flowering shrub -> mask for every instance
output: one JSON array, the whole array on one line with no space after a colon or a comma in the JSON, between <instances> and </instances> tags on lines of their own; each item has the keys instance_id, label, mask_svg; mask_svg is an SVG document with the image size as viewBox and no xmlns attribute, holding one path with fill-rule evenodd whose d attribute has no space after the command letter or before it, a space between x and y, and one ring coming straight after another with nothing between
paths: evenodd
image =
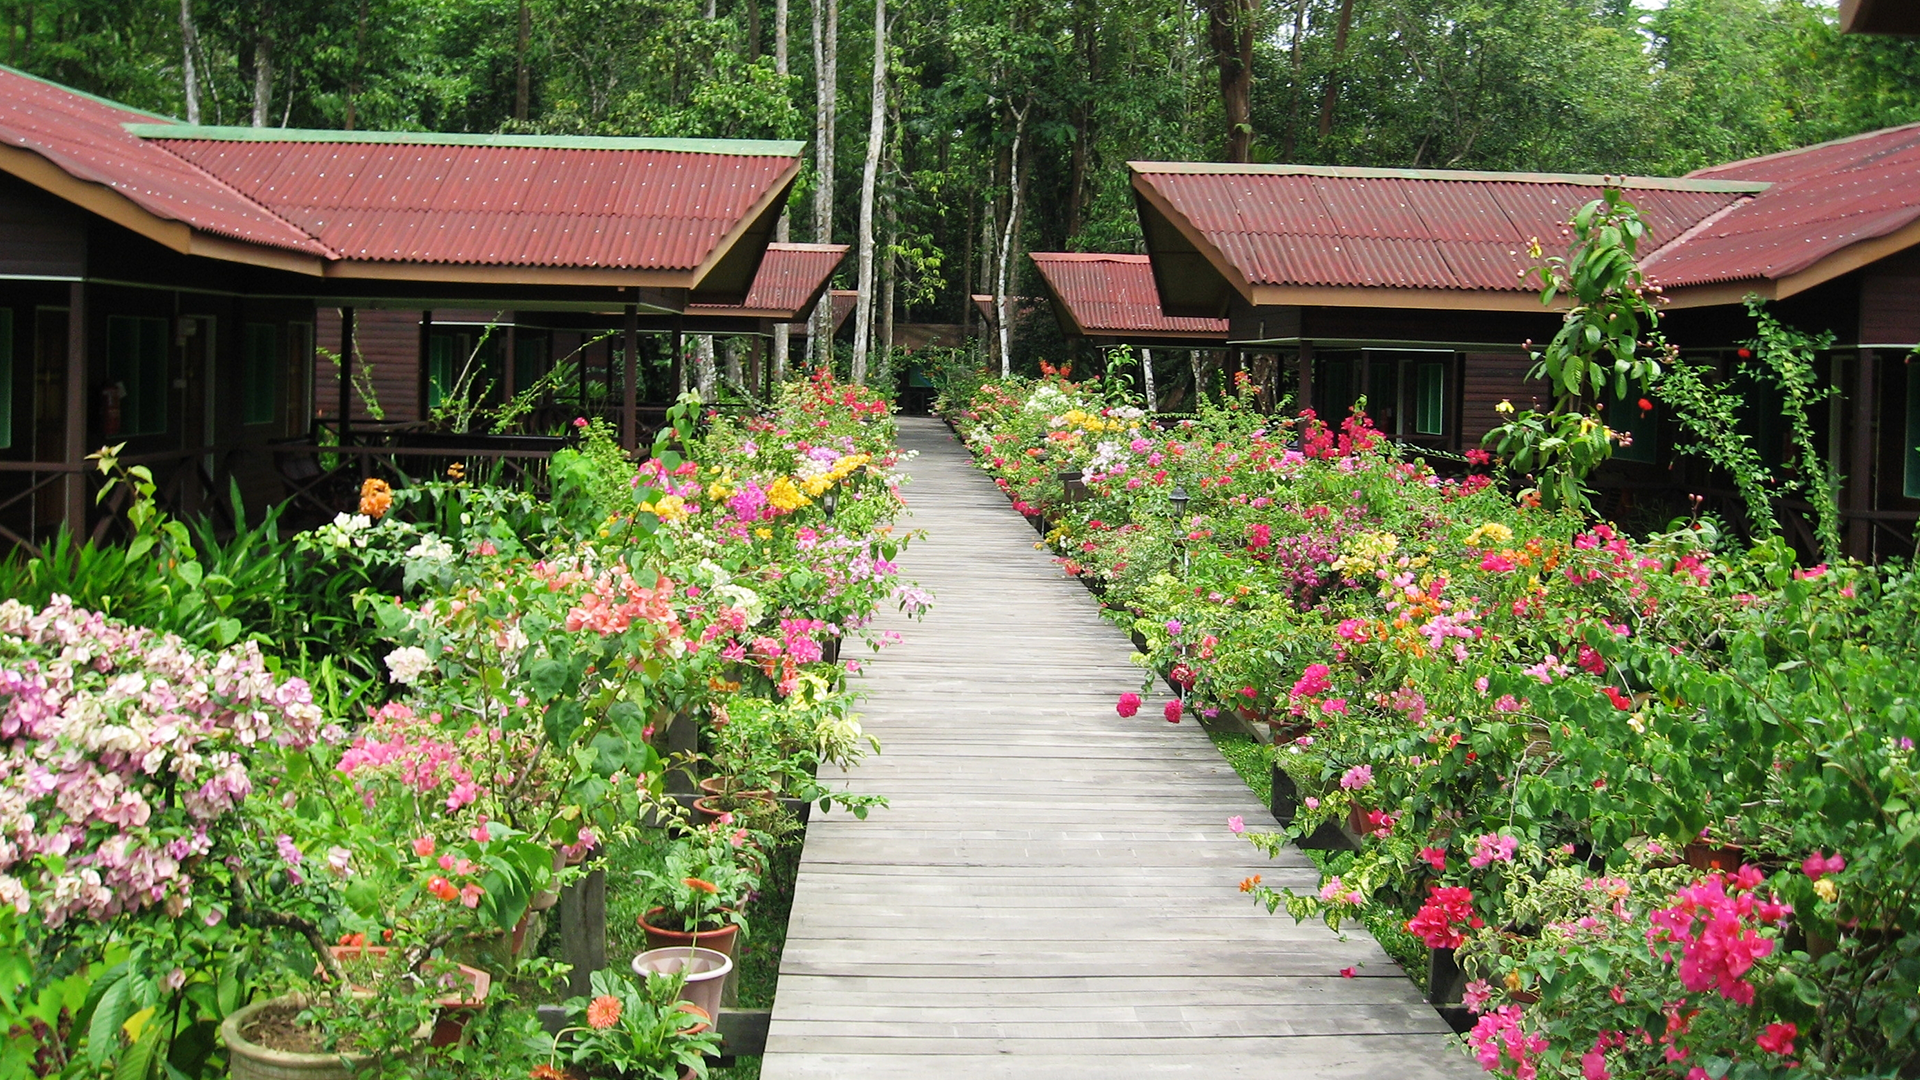
<instances>
[{"instance_id":1,"label":"flowering shrub","mask_svg":"<svg viewBox=\"0 0 1920 1080\"><path fill-rule=\"evenodd\" d=\"M1447 473L1403 456L1357 412L1341 421L1261 415L1237 401L1158 428L1118 411L1103 389L1055 381L985 385L956 420L970 449L1021 509L1045 515L1058 562L1096 588L1107 614L1145 644L1136 659L1199 713L1265 733L1301 804L1286 830L1246 836L1268 850L1331 825L1343 829L1354 850L1330 855L1318 891L1241 885L1271 908L1340 923L1370 903L1394 907L1422 943L1459 950L1482 1022L1473 1044L1482 1063L1507 1075L1721 1075L1787 1066L1818 1071L1881 1075L1919 1065L1912 1036L1920 1011L1920 831L1913 823L1920 645L1907 630L1920 610L1920 579L1904 568L1800 567L1778 539L1740 549L1704 527L1642 538L1508 497L1481 456ZM1068 502L1057 474L1077 473L1087 496Z\"/></svg>"}]
</instances>

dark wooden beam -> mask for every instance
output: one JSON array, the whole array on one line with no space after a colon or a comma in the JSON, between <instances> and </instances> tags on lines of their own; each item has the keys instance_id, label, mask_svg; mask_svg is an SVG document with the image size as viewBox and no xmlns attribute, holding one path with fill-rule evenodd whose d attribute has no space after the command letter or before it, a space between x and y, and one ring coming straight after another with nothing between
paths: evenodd
<instances>
[{"instance_id":1,"label":"dark wooden beam","mask_svg":"<svg viewBox=\"0 0 1920 1080\"><path fill-rule=\"evenodd\" d=\"M63 460L71 469L64 483L64 517L70 532L78 539L86 534L87 486L86 473L79 468L84 464L87 451L89 409L87 398L88 379L86 285L76 280L69 285L69 300L65 394L66 402L66 418Z\"/></svg>"}]
</instances>

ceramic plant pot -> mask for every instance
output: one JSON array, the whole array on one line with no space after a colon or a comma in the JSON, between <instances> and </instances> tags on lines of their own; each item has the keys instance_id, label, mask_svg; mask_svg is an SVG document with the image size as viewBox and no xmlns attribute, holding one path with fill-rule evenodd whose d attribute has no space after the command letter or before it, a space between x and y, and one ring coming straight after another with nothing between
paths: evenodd
<instances>
[{"instance_id":1,"label":"ceramic plant pot","mask_svg":"<svg viewBox=\"0 0 1920 1080\"><path fill-rule=\"evenodd\" d=\"M686 981L679 998L696 1006L710 1016L718 1016L720 1000L726 977L734 969L731 957L710 949L681 947L651 950L638 954L630 964L635 975L643 979L651 973L677 974L685 971Z\"/></svg>"},{"instance_id":2,"label":"ceramic plant pot","mask_svg":"<svg viewBox=\"0 0 1920 1080\"><path fill-rule=\"evenodd\" d=\"M770 808L778 804L772 792L746 792L728 796L707 795L694 800L693 805L694 816L702 826L710 825L720 820L722 816L731 812L723 804L723 799L737 807L743 802L761 803Z\"/></svg>"},{"instance_id":3,"label":"ceramic plant pot","mask_svg":"<svg viewBox=\"0 0 1920 1080\"><path fill-rule=\"evenodd\" d=\"M221 1024L221 1036L229 1051L229 1075L235 1080L352 1080L369 1059L365 1056L328 1053L305 1053L274 1049L254 1042L246 1035L254 1021L264 1013L283 1008L299 1009L305 1007L305 1000L297 994L256 1001L232 1013Z\"/></svg>"},{"instance_id":4,"label":"ceramic plant pot","mask_svg":"<svg viewBox=\"0 0 1920 1080\"><path fill-rule=\"evenodd\" d=\"M729 923L720 928L704 930L694 933L663 927L655 922L667 922L665 907L653 907L639 919L650 951L674 948L684 949L694 947L712 950L731 959L735 954L739 930L737 925Z\"/></svg>"}]
</instances>

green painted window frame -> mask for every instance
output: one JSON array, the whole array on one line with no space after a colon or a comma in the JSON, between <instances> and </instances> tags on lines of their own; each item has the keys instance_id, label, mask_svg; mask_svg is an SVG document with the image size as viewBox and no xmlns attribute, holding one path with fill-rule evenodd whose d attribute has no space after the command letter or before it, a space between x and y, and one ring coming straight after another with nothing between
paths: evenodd
<instances>
[{"instance_id":1,"label":"green painted window frame","mask_svg":"<svg viewBox=\"0 0 1920 1080\"><path fill-rule=\"evenodd\" d=\"M108 379L119 384L125 392L120 402L120 436L162 435L168 430L170 405L168 320L161 318L114 315L108 318L107 351Z\"/></svg>"},{"instance_id":2,"label":"green painted window frame","mask_svg":"<svg viewBox=\"0 0 1920 1080\"><path fill-rule=\"evenodd\" d=\"M1609 390L1607 397L1606 422L1613 430L1627 433L1631 439L1630 445L1616 448L1614 457L1620 460L1644 464L1659 464L1659 404L1648 399L1655 408L1644 412L1638 408L1639 397L1619 398Z\"/></svg>"},{"instance_id":3,"label":"green painted window frame","mask_svg":"<svg viewBox=\"0 0 1920 1080\"><path fill-rule=\"evenodd\" d=\"M1447 363L1435 361L1426 361L1415 364L1413 434L1424 436L1445 436Z\"/></svg>"},{"instance_id":4,"label":"green painted window frame","mask_svg":"<svg viewBox=\"0 0 1920 1080\"><path fill-rule=\"evenodd\" d=\"M14 313L12 307L0 307L0 449L10 449L13 445L14 380L15 376Z\"/></svg>"},{"instance_id":5,"label":"green painted window frame","mask_svg":"<svg viewBox=\"0 0 1920 1080\"><path fill-rule=\"evenodd\" d=\"M277 418L279 371L282 359L279 346L278 328L272 323L245 323L243 329L241 423L248 426L272 424Z\"/></svg>"},{"instance_id":6,"label":"green painted window frame","mask_svg":"<svg viewBox=\"0 0 1920 1080\"><path fill-rule=\"evenodd\" d=\"M1920 365L1910 364L1906 365L1907 401L1905 432L1906 445L1903 493L1904 498L1920 499Z\"/></svg>"}]
</instances>

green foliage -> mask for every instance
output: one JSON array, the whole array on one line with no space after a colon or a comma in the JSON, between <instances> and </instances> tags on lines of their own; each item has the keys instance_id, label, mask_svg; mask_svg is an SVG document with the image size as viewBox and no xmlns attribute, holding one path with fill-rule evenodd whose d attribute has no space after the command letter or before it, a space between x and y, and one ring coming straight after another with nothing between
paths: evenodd
<instances>
[{"instance_id":1,"label":"green foliage","mask_svg":"<svg viewBox=\"0 0 1920 1080\"><path fill-rule=\"evenodd\" d=\"M1652 393L1670 408L1687 441L1676 443L1676 453L1697 454L1728 475L1745 503L1748 532L1757 539L1777 533L1779 526L1772 509L1772 493L1767 489L1775 480L1749 437L1739 430L1741 414L1747 404L1742 397L1711 382L1711 372L1673 356L1652 384Z\"/></svg>"},{"instance_id":2,"label":"green foliage","mask_svg":"<svg viewBox=\"0 0 1920 1080\"><path fill-rule=\"evenodd\" d=\"M1541 281L1540 302L1550 307L1563 296L1571 305L1562 326L1544 350L1532 353L1531 378L1545 378L1556 402L1545 414L1530 409L1513 416L1511 405L1503 402L1499 410L1511 418L1487 433L1483 443L1507 459L1508 467L1533 481L1528 493L1549 510L1568 508L1583 512L1589 508L1583 478L1613 455L1616 434L1587 411L1591 402L1602 399L1610 388L1617 398L1626 398L1630 386L1642 389L1661 372L1660 362L1642 357L1643 339L1657 344L1659 315L1653 298L1659 290L1648 285L1635 260L1647 229L1634 206L1619 189L1608 187L1601 198L1582 207L1570 221L1575 240L1568 257L1549 257L1534 269ZM1531 250L1537 260L1541 251L1536 237Z\"/></svg>"},{"instance_id":3,"label":"green foliage","mask_svg":"<svg viewBox=\"0 0 1920 1080\"><path fill-rule=\"evenodd\" d=\"M1815 368L1816 353L1830 347L1834 339L1830 331L1814 337L1784 325L1765 310L1763 300L1751 296L1745 304L1757 325L1757 337L1748 343L1754 359L1747 369L1757 378L1770 382L1782 394L1782 413L1787 421L1797 460L1793 463L1795 484L1806 496L1813 509L1815 532L1825 558L1831 562L1841 559L1841 541L1839 529L1838 480L1832 465L1823 461L1813 433L1811 407L1839 393L1831 380L1823 386Z\"/></svg>"}]
</instances>

